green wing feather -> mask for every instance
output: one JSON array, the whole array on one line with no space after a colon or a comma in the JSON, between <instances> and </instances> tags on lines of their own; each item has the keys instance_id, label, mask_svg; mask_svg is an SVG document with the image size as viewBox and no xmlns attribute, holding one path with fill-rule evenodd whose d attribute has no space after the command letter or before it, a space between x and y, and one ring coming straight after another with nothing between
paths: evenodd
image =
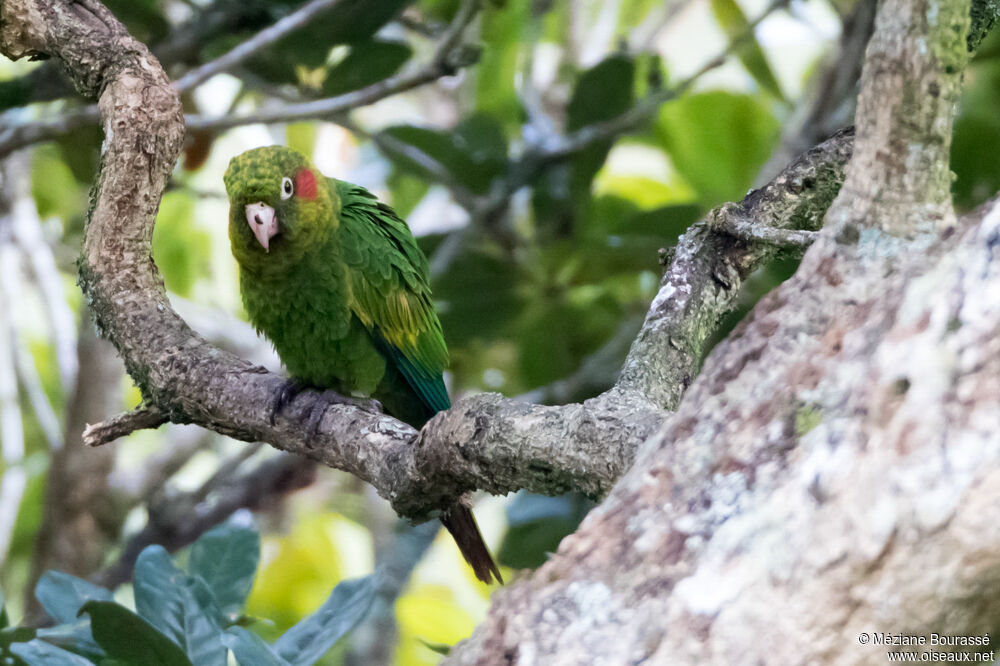
<instances>
[{"instance_id":1,"label":"green wing feather","mask_svg":"<svg viewBox=\"0 0 1000 666\"><path fill-rule=\"evenodd\" d=\"M370 331L386 357L391 360L424 404L434 412L448 409L451 404L441 375L448 364L448 354L439 320L434 310L428 278L428 263L406 224L391 208L380 202L364 188L329 178L341 201L340 218L342 245L351 288L350 305L353 312Z\"/></svg>"}]
</instances>

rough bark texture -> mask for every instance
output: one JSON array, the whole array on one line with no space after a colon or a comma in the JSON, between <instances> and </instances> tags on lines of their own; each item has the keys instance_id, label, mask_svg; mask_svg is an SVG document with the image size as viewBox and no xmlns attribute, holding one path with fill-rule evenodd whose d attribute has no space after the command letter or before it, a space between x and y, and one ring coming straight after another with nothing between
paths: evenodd
<instances>
[{"instance_id":1,"label":"rough bark texture","mask_svg":"<svg viewBox=\"0 0 1000 666\"><path fill-rule=\"evenodd\" d=\"M497 594L487 622L448 659L457 664L541 664L877 664L887 662L886 647L859 644L861 632L970 635L1000 630L1000 532L995 519L1000 500L1000 207L958 229L946 187L951 116L964 62L968 4L884 0L868 55L857 117L858 137L845 184L796 276L766 297L732 335L715 349L662 431L643 444L633 467L551 561L528 578Z\"/></svg>"},{"instance_id":2,"label":"rough bark texture","mask_svg":"<svg viewBox=\"0 0 1000 666\"><path fill-rule=\"evenodd\" d=\"M575 488L595 497L604 494L632 462L637 445L657 430L697 370L703 343L721 317L733 306L743 279L775 253L768 245L744 242L723 231L697 225L681 241L615 389L581 405L544 407L488 395L467 399L434 419L420 434L393 418L342 405L328 405L317 432L310 432L309 416L320 395L301 393L272 426L269 407L282 378L216 348L195 333L172 310L148 251L158 198L182 141L183 129L177 98L154 58L97 2L77 4L62 0L6 0L3 20L11 41L2 45L8 55L40 51L59 57L83 92L99 92L106 140L81 262L81 282L103 333L115 344L151 409L176 422L195 423L244 440L261 441L350 472L373 484L402 515L420 519L432 516L471 489L502 493L523 488L552 495ZM852 137L845 133L807 156L741 205L741 215L782 229L802 224L814 229L839 186ZM16 40L31 29L15 29L19 21L45 25L44 34L26 45ZM160 422L145 410L133 421L146 426ZM100 444L99 434L119 430L94 428L84 439ZM23 7L28 13L11 12L8 7Z\"/></svg>"},{"instance_id":3,"label":"rough bark texture","mask_svg":"<svg viewBox=\"0 0 1000 666\"><path fill-rule=\"evenodd\" d=\"M308 415L319 395L302 393L272 427L267 407L280 378L207 344L170 309L148 252L155 207L183 135L177 103L155 61L91 0L5 0L0 36L4 53L46 52L61 58L82 90L99 91L107 139L84 251L82 281L106 334L115 342L151 407L169 417L305 455L368 480L403 515L425 518L467 490L611 493L543 568L498 593L485 624L449 658L458 664L691 664L886 663L885 651L857 644L860 631L966 635L1000 629L1000 529L991 511L1000 501L1000 209L959 222L951 210L947 164L953 108L967 56L970 4L956 0L882 0L863 74L856 135L841 133L807 154L743 203L721 207L681 238L615 388L585 403L547 408L487 395L464 400L417 432L393 419L343 405L328 406L316 437L309 434ZM770 294L697 371L704 340L734 303L743 280L778 250L761 238L788 239L788 234L742 234L748 223L784 229L818 230L826 212L826 224L795 277ZM996 4L975 3L995 17Z\"/></svg>"}]
</instances>

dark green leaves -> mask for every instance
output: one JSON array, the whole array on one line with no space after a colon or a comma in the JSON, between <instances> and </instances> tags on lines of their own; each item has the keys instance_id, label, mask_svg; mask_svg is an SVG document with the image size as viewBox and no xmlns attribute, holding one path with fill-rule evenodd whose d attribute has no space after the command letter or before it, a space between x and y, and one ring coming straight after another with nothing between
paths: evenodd
<instances>
[{"instance_id":1,"label":"dark green leaves","mask_svg":"<svg viewBox=\"0 0 1000 666\"><path fill-rule=\"evenodd\" d=\"M161 545L148 546L136 561L134 589L136 613L112 600L111 592L68 574L47 571L36 586L36 595L48 613L62 625L38 630L10 626L0 597L0 658L15 666L83 666L96 663L105 666L225 666L229 649L243 666L310 666L366 615L375 596L372 577L340 583L317 612L298 623L272 647L251 632L237 626L261 556L258 531L238 517L204 534L191 548L188 571L179 567Z\"/></svg>"},{"instance_id":2,"label":"dark green leaves","mask_svg":"<svg viewBox=\"0 0 1000 666\"><path fill-rule=\"evenodd\" d=\"M478 114L466 119L452 130L448 131L412 126L398 126L387 129L385 133L400 143L408 145L434 161L448 172L455 181L475 193L485 194L494 178L504 173L507 167L507 141L502 129L493 116ZM401 167L411 172L437 180L420 161L387 146L390 157Z\"/></svg>"},{"instance_id":3,"label":"dark green leaves","mask_svg":"<svg viewBox=\"0 0 1000 666\"><path fill-rule=\"evenodd\" d=\"M136 562L134 592L137 612L158 630L182 647L191 660L200 666L225 666L226 652L221 639L221 614L205 581L198 577L187 574L176 566L164 548L154 544L143 551Z\"/></svg>"},{"instance_id":4,"label":"dark green leaves","mask_svg":"<svg viewBox=\"0 0 1000 666\"><path fill-rule=\"evenodd\" d=\"M256 530L238 526L233 520L205 533L191 548L188 568L192 574L201 578L212 592L216 603L222 612L232 615L242 609L251 590L260 557L260 539Z\"/></svg>"},{"instance_id":5,"label":"dark green leaves","mask_svg":"<svg viewBox=\"0 0 1000 666\"><path fill-rule=\"evenodd\" d=\"M110 658L133 664L143 664L147 666L191 666L192 664L181 648L140 617L123 606L111 601L89 601L80 609L80 613L90 615L93 636Z\"/></svg>"},{"instance_id":6,"label":"dark green leaves","mask_svg":"<svg viewBox=\"0 0 1000 666\"><path fill-rule=\"evenodd\" d=\"M412 50L406 44L395 42L373 40L355 44L344 59L328 71L322 90L324 96L335 96L373 84L394 74L412 56Z\"/></svg>"},{"instance_id":7,"label":"dark green leaves","mask_svg":"<svg viewBox=\"0 0 1000 666\"><path fill-rule=\"evenodd\" d=\"M373 576L369 576L364 578L342 582L336 586L327 600L317 611L288 630L274 645L274 650L281 658L293 664L312 664L325 654L337 640L359 623L367 614L374 599L375 589Z\"/></svg>"},{"instance_id":8,"label":"dark green leaves","mask_svg":"<svg viewBox=\"0 0 1000 666\"><path fill-rule=\"evenodd\" d=\"M340 44L355 44L366 42L380 28L400 13L411 0L382 0L375 2L364 0L347 0L337 4L334 8L318 16L307 25L283 38L246 63L252 72L273 83L298 83L300 69L314 69L324 65L333 46ZM247 35L234 35L224 44L215 46L213 50L221 53L243 40Z\"/></svg>"},{"instance_id":9,"label":"dark green leaves","mask_svg":"<svg viewBox=\"0 0 1000 666\"><path fill-rule=\"evenodd\" d=\"M579 152L566 164L549 169L537 183L533 200L536 216L548 236L565 235L577 219L584 215L589 204L591 185L594 177L603 164L613 144L613 140L599 141ZM593 124L610 120L626 112L633 103L634 93L635 64L631 58L623 55L612 55L579 76L567 108L566 130L571 133Z\"/></svg>"},{"instance_id":10,"label":"dark green leaves","mask_svg":"<svg viewBox=\"0 0 1000 666\"><path fill-rule=\"evenodd\" d=\"M587 126L612 119L626 112L633 103L635 66L632 58L622 55L614 55L607 58L580 76L567 108L567 131L572 132ZM604 162L611 147L611 141L597 143L576 156L572 163L573 169L570 184L570 195L575 198L588 194L593 177Z\"/></svg>"}]
</instances>

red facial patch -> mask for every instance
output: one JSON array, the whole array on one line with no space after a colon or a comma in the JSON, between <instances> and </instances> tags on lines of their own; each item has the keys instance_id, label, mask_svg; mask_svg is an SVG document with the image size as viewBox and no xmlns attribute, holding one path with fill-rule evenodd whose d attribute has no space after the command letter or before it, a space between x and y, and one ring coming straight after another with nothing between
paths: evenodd
<instances>
[{"instance_id":1,"label":"red facial patch","mask_svg":"<svg viewBox=\"0 0 1000 666\"><path fill-rule=\"evenodd\" d=\"M297 172L295 180L295 192L297 196L307 199L315 199L317 192L317 185L315 176L311 170L307 168L303 168Z\"/></svg>"}]
</instances>

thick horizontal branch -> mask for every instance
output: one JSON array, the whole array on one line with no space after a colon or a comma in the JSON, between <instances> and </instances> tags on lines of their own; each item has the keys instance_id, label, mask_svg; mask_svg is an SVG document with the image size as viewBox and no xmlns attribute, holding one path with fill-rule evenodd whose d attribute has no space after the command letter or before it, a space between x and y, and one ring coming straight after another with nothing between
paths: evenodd
<instances>
[{"instance_id":1,"label":"thick horizontal branch","mask_svg":"<svg viewBox=\"0 0 1000 666\"><path fill-rule=\"evenodd\" d=\"M49 12L47 51L64 58L73 76L101 85L102 124L115 130L107 139L81 262L81 281L101 329L116 345L147 403L176 423L194 423L243 440L260 441L352 473L371 484L404 516L427 518L472 488L502 493L523 488L549 494L576 489L593 496L604 494L629 465L639 444L658 429L697 370L705 339L736 300L742 280L777 251L773 247L743 244L700 223L683 236L630 353L617 386L591 401L559 407L538 406L490 395L473 397L434 418L420 434L394 418L345 405L319 404L324 397L311 391L298 395L273 425L269 406L283 379L211 345L189 328L171 307L149 254L154 211L184 136L176 94L147 51L113 22L109 31L82 30L73 13ZM816 228L838 188L853 136L845 132L805 155L769 185L750 194L741 205L746 215L780 228ZM309 428L314 407L323 412L315 433ZM119 63L117 67L98 67L109 60Z\"/></svg>"}]
</instances>

